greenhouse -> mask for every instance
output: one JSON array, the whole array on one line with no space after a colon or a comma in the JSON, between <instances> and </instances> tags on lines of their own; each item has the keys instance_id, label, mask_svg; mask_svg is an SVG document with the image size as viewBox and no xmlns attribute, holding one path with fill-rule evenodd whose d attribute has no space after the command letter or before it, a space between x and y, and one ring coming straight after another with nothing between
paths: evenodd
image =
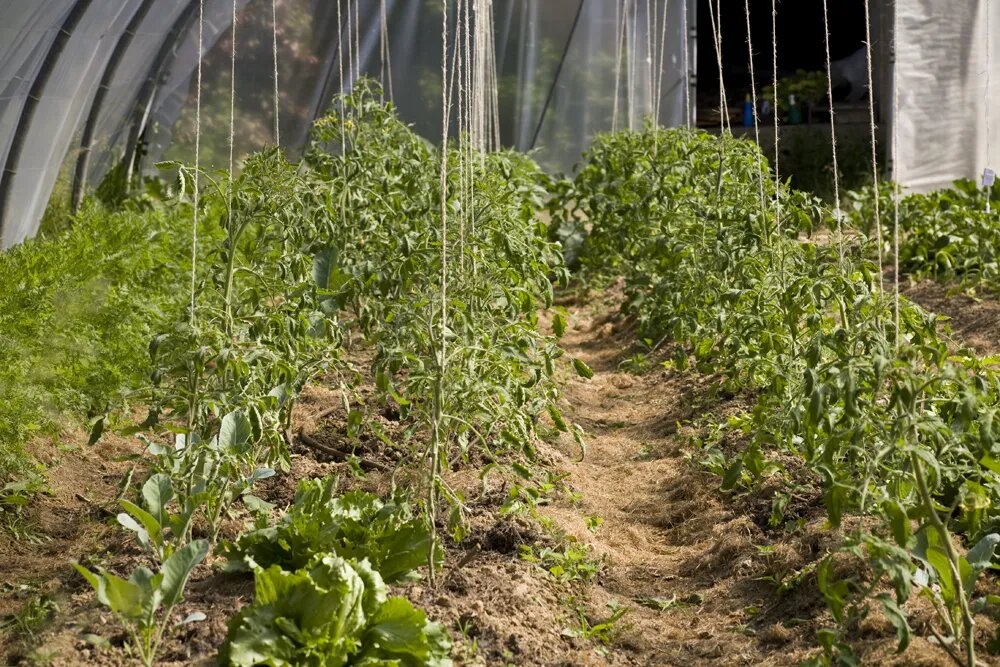
<instances>
[{"instance_id":1,"label":"greenhouse","mask_svg":"<svg viewBox=\"0 0 1000 667\"><path fill-rule=\"evenodd\" d=\"M972 0L9 0L0 6L0 656L7 665L439 666L1000 665L1000 192L999 3Z\"/></svg>"}]
</instances>

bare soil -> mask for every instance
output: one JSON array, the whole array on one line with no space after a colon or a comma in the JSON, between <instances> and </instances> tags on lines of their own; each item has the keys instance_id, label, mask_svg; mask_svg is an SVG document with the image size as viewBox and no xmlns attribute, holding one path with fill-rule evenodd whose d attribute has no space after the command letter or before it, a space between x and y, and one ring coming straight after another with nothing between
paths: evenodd
<instances>
[{"instance_id":1,"label":"bare soil","mask_svg":"<svg viewBox=\"0 0 1000 667\"><path fill-rule=\"evenodd\" d=\"M842 537L827 527L819 497L806 491L787 510L799 525L789 529L768 525L773 487L743 497L721 494L718 479L703 470L690 442L690 422L705 415L729 415L747 406L747 397L724 395L717 378L662 369L638 375L622 370L635 335L619 316L614 292L566 302L571 328L563 341L568 356L584 360L595 372L590 381L565 373L565 415L585 428L588 452L581 462L577 445L567 435L539 444L540 457L555 471L570 474L541 512L553 524L548 529L526 516L500 516L510 481L494 476L484 491L475 467L451 472L448 482L469 498L470 534L462 544L448 546L446 566L436 587L425 581L396 588L447 626L455 642L456 665L495 666L796 665L816 651L815 631L831 623L811 569ZM122 477L140 450L136 441L111 435L89 450L84 432L66 432L59 442L37 442L35 453L47 463L51 492L34 505L31 516L39 541L0 539L0 616L13 613L41 594L55 600L59 611L31 637L11 630L0 631L0 655L11 665L128 665L122 630L68 565L74 559L124 574L144 558L114 521L112 504ZM162 665L211 665L230 616L254 597L251 579L221 574L216 562L200 568L176 617L202 610L208 618L172 632L162 654ZM362 455L371 464L366 479L356 481L338 458L300 444L294 450L292 472L263 482L259 495L283 507L291 501L297 480L337 473L350 485L384 493L390 486L390 469L402 455L374 441L363 443ZM951 665L943 652L918 636L907 653L896 657L892 625L876 613L851 638L865 665ZM344 401L333 382L311 387L301 403L295 426L333 450L346 448ZM586 545L603 567L593 582L562 582L519 555L523 546L560 548L567 538ZM615 603L629 610L608 634L609 643L571 635L581 628L581 613L591 627L608 618ZM917 605L913 610L916 633L923 636L930 612ZM387 433L401 427L390 409L381 416ZM243 525L236 520L227 530L234 536ZM780 595L776 582L787 583Z\"/></svg>"},{"instance_id":2,"label":"bare soil","mask_svg":"<svg viewBox=\"0 0 1000 667\"><path fill-rule=\"evenodd\" d=\"M902 286L901 292L928 311L947 318L947 325L958 339L981 355L993 355L1000 352L1000 302L992 298L978 298L964 291L929 280L909 281Z\"/></svg>"}]
</instances>

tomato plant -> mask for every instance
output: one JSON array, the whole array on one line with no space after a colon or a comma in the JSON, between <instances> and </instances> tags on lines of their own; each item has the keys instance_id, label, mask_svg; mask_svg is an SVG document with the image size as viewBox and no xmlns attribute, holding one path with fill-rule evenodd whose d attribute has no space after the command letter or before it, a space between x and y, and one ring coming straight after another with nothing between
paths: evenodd
<instances>
[{"instance_id":1,"label":"tomato plant","mask_svg":"<svg viewBox=\"0 0 1000 667\"><path fill-rule=\"evenodd\" d=\"M996 435L992 422L1000 397L997 371L967 351L952 353L933 316L901 298L899 328L873 259L877 251L862 232L832 244L800 239L799 232L814 225L834 226L832 212L781 185L776 192L765 161L754 145L725 136L649 128L599 138L573 183L564 183L552 207L561 224L586 228L579 252L585 278L625 275L626 310L637 318L643 338L674 344L677 366L720 375L726 388L754 396L754 406L743 417L715 425L714 434L736 429L740 450L727 454L708 445L706 460L722 477L723 490L746 489L769 476L786 474L777 454L798 458L821 487L830 523L836 527L848 513L872 516L881 521L878 531L907 556L901 561L873 535L850 547L878 569L890 553L906 570L941 610L942 632L956 639L969 665L974 661L972 593L982 559L992 559L1000 518L992 509L998 496ZM838 587L827 568L822 584L836 620L847 623ZM910 589L899 587L895 601L881 601L904 634L910 632L902 608ZM963 274L971 277L989 266L982 254L963 251ZM966 557L952 546L952 534L961 534L973 548ZM846 655L829 635L824 641L830 652ZM979 243L959 228L964 243ZM956 216L975 220L967 208ZM951 197L975 199L974 191Z\"/></svg>"}]
</instances>

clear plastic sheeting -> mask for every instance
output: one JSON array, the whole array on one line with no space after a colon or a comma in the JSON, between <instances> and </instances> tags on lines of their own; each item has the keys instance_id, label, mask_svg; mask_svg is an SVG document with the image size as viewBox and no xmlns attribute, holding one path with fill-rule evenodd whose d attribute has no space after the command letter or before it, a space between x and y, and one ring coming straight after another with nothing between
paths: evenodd
<instances>
[{"instance_id":1,"label":"clear plastic sheeting","mask_svg":"<svg viewBox=\"0 0 1000 667\"><path fill-rule=\"evenodd\" d=\"M202 66L201 161L209 169L228 164L231 59L235 45L235 150L238 157L274 143L272 30L277 30L282 147L294 158L306 143L313 120L325 113L337 93L353 86L349 56L360 63L359 73L381 81L404 119L432 141L441 138L441 14L444 1L454 18L458 0L387 0L312 0L276 0L277 22L272 23L271 0L237 0L236 44L232 38L232 0L204 0L203 51L198 54L198 0L126 0L114 3L80 0L8 0L0 11L0 63L0 192L6 189L6 205L0 212L0 241L4 248L36 234L49 201L67 202L74 177L91 192L112 175L157 175L157 160L194 161L196 72L199 56ZM685 116L682 42L689 26L682 26L683 0L493 0L501 143L523 150L535 150L540 163L552 170L570 170L597 131L639 126L657 106L661 123L680 124ZM55 50L56 34L74 12L82 13L64 44ZM34 110L23 104L35 81L45 82ZM20 154L7 159L17 127L25 127ZM77 166L89 147L80 145L88 120L93 133L87 163ZM389 59L383 60L382 8L386 13ZM38 78L45 62L52 64L48 79ZM134 38L123 34L135 15ZM96 95L102 80L108 86L106 94ZM695 0L687 0L693 22Z\"/></svg>"},{"instance_id":2,"label":"clear plastic sheeting","mask_svg":"<svg viewBox=\"0 0 1000 667\"><path fill-rule=\"evenodd\" d=\"M28 93L56 33L73 4L73 0L40 3L35 0L13 0L12 6L0 12L0 16L9 13L0 24L0 166L5 162Z\"/></svg>"},{"instance_id":3,"label":"clear plastic sheeting","mask_svg":"<svg viewBox=\"0 0 1000 667\"><path fill-rule=\"evenodd\" d=\"M163 49L167 49L166 55L175 57L181 43L164 44L174 30L179 33L196 19L197 5L190 0L147 0L152 4L135 32L135 36L110 80L108 93L100 109L96 109L95 129L91 149L93 153L92 162L86 176L88 186L95 189L110 169L124 160L128 138L135 124L142 124L157 82L157 59Z\"/></svg>"}]
</instances>

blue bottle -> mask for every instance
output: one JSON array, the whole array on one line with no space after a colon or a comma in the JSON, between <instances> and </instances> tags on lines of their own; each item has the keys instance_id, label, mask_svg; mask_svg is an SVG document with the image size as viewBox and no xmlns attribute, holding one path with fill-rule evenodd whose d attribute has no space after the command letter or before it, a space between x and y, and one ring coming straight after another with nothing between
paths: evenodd
<instances>
[{"instance_id":1,"label":"blue bottle","mask_svg":"<svg viewBox=\"0 0 1000 667\"><path fill-rule=\"evenodd\" d=\"M754 109L751 96L747 93L743 107L743 126L748 128L754 126Z\"/></svg>"}]
</instances>

